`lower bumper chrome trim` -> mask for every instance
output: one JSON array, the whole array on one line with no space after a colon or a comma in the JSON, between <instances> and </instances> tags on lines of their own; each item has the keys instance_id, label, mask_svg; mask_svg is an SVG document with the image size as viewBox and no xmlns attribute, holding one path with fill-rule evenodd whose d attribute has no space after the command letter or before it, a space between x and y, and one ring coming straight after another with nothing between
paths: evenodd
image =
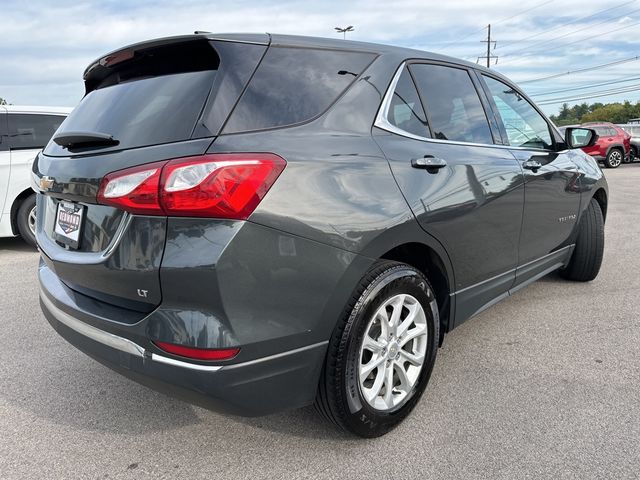
<instances>
[{"instance_id":1,"label":"lower bumper chrome trim","mask_svg":"<svg viewBox=\"0 0 640 480\"><path fill-rule=\"evenodd\" d=\"M215 366L196 364L186 362L166 357L153 353L151 355L151 360L161 363L178 367L186 368L194 370L209 372L214 372L222 368L222 366Z\"/></svg>"},{"instance_id":2,"label":"lower bumper chrome trim","mask_svg":"<svg viewBox=\"0 0 640 480\"><path fill-rule=\"evenodd\" d=\"M57 320L73 330L100 343L129 354L140 357L144 357L144 348L129 340L119 336L109 333L87 324L73 317L55 306L51 300L45 295L41 293L40 298L44 305Z\"/></svg>"},{"instance_id":3,"label":"lower bumper chrome trim","mask_svg":"<svg viewBox=\"0 0 640 480\"><path fill-rule=\"evenodd\" d=\"M150 359L157 362L188 369L201 371L212 372L219 370L222 366L201 365L177 360L152 353L145 357L145 349L141 346L130 340L110 333L87 324L65 312L53 304L53 303L45 294L41 293L40 298L46 308L58 321L76 332L104 345L141 358L145 360Z\"/></svg>"}]
</instances>

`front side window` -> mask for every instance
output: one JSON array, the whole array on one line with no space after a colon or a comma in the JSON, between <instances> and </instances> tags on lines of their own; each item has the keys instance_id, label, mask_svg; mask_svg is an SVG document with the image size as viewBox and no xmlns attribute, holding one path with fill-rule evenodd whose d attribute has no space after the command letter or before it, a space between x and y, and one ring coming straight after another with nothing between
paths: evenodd
<instances>
[{"instance_id":1,"label":"front side window","mask_svg":"<svg viewBox=\"0 0 640 480\"><path fill-rule=\"evenodd\" d=\"M438 139L473 143L494 144L486 114L474 85L468 72L463 69L431 64L412 64L410 69L415 79L418 90L423 101L434 138Z\"/></svg>"},{"instance_id":2,"label":"front side window","mask_svg":"<svg viewBox=\"0 0 640 480\"><path fill-rule=\"evenodd\" d=\"M10 140L10 147L13 149L41 149L48 143L50 139L64 120L65 116L55 115L27 114L9 114L8 119L8 136Z\"/></svg>"},{"instance_id":3,"label":"front side window","mask_svg":"<svg viewBox=\"0 0 640 480\"><path fill-rule=\"evenodd\" d=\"M419 136L426 137L428 136L426 117L419 98L414 84L408 71L404 69L398 81L391 100L387 114L387 121L402 130Z\"/></svg>"},{"instance_id":4,"label":"front side window","mask_svg":"<svg viewBox=\"0 0 640 480\"><path fill-rule=\"evenodd\" d=\"M529 102L511 87L491 77L483 75L484 80L487 85L496 105L507 134L509 145L517 147L544 149L552 149L553 143L548 124Z\"/></svg>"}]
</instances>

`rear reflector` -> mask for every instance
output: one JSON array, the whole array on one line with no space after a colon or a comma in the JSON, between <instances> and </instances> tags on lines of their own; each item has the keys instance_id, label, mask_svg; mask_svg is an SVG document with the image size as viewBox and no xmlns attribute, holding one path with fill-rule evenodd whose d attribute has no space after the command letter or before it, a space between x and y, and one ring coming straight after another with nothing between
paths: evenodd
<instances>
[{"instance_id":1,"label":"rear reflector","mask_svg":"<svg viewBox=\"0 0 640 480\"><path fill-rule=\"evenodd\" d=\"M157 341L154 341L154 344L166 352L183 357L198 360L228 360L234 358L239 352L241 348L215 349L205 349L189 347L175 344Z\"/></svg>"},{"instance_id":2,"label":"rear reflector","mask_svg":"<svg viewBox=\"0 0 640 480\"><path fill-rule=\"evenodd\" d=\"M230 153L226 154L213 154L175 159L170 161L144 165L111 173L103 178L98 195L98 203L114 206L132 213L155 215L205 217L243 220L248 218L285 168L286 162L279 156L268 153Z\"/></svg>"}]
</instances>

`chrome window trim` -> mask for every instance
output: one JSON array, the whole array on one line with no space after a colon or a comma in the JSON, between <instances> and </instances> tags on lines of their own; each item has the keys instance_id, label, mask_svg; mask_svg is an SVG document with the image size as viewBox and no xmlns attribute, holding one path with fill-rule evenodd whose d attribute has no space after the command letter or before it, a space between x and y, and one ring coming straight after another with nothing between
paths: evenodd
<instances>
[{"instance_id":1,"label":"chrome window trim","mask_svg":"<svg viewBox=\"0 0 640 480\"><path fill-rule=\"evenodd\" d=\"M550 153L558 153L554 150L524 147L520 147L496 144L487 144L459 141L437 139L416 135L403 130L389 122L387 118L390 106L396 86L403 71L407 63L405 60L397 69L386 91L376 116L374 127L408 138L421 141L445 144L491 148L498 148L512 150L534 151Z\"/></svg>"}]
</instances>

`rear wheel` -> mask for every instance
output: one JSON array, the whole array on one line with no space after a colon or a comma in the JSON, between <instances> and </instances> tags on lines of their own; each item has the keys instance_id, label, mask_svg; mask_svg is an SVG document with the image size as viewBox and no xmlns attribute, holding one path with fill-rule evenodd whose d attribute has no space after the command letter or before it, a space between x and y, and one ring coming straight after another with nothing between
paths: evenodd
<instances>
[{"instance_id":1,"label":"rear wheel","mask_svg":"<svg viewBox=\"0 0 640 480\"><path fill-rule=\"evenodd\" d=\"M16 222L19 234L25 242L34 247L36 246L35 230L36 226L36 195L32 194L23 200L17 212Z\"/></svg>"},{"instance_id":2,"label":"rear wheel","mask_svg":"<svg viewBox=\"0 0 640 480\"><path fill-rule=\"evenodd\" d=\"M638 150L636 146L631 146L630 149L630 162L633 162L638 160Z\"/></svg>"},{"instance_id":3,"label":"rear wheel","mask_svg":"<svg viewBox=\"0 0 640 480\"><path fill-rule=\"evenodd\" d=\"M619 167L623 160L624 156L621 150L617 148L612 148L607 155L604 163L606 167L611 168L615 168Z\"/></svg>"},{"instance_id":4,"label":"rear wheel","mask_svg":"<svg viewBox=\"0 0 640 480\"><path fill-rule=\"evenodd\" d=\"M574 250L570 262L561 272L565 278L576 281L590 281L596 278L599 272L603 258L604 246L604 220L601 208L596 199L591 199L589 205L583 214L579 226L579 231Z\"/></svg>"},{"instance_id":5,"label":"rear wheel","mask_svg":"<svg viewBox=\"0 0 640 480\"><path fill-rule=\"evenodd\" d=\"M386 433L402 421L416 405L428 382L435 360L439 335L439 324L436 301L432 288L422 273L410 266L398 262L382 261L375 264L363 278L355 291L331 338L316 401L317 410L335 424L359 436L376 437Z\"/></svg>"}]
</instances>

